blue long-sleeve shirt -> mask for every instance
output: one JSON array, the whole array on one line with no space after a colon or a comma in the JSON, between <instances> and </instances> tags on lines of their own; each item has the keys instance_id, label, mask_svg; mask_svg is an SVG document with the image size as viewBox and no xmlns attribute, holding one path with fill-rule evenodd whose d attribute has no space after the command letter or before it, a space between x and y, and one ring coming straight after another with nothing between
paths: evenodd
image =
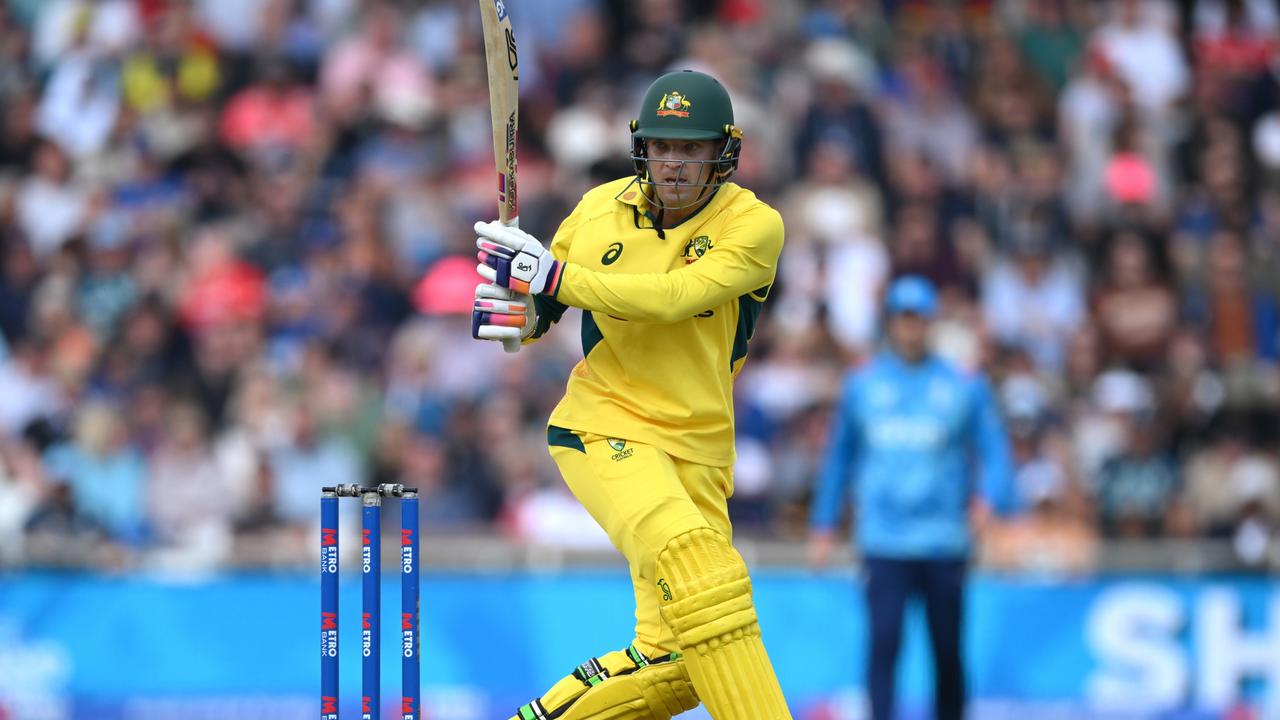
<instances>
[{"instance_id":1,"label":"blue long-sleeve shirt","mask_svg":"<svg viewBox=\"0 0 1280 720\"><path fill-rule=\"evenodd\" d=\"M967 373L934 356L913 365L886 351L847 377L835 414L829 445L812 506L811 526L818 531L834 527L852 486L859 512L855 539L863 554L898 558L961 557L968 553L970 541L967 509L972 493L979 493L998 513L1008 511L1013 503L1012 462L1007 435L990 385L983 377Z\"/></svg>"}]
</instances>

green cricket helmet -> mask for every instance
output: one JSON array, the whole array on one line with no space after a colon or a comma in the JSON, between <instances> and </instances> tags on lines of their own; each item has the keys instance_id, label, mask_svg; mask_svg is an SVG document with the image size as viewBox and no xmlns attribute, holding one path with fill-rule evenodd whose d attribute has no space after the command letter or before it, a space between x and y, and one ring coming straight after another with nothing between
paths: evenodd
<instances>
[{"instance_id":1,"label":"green cricket helmet","mask_svg":"<svg viewBox=\"0 0 1280 720\"><path fill-rule=\"evenodd\" d=\"M648 175L646 139L705 140L724 141L717 158L707 161L686 161L692 163L714 163L713 171L706 186L713 189L726 182L737 168L741 147L742 132L734 125L732 104L727 91L721 83L707 74L691 70L682 70L663 75L651 84L644 96L639 117L630 123L632 142L632 159L636 174L642 184L653 184Z\"/></svg>"}]
</instances>

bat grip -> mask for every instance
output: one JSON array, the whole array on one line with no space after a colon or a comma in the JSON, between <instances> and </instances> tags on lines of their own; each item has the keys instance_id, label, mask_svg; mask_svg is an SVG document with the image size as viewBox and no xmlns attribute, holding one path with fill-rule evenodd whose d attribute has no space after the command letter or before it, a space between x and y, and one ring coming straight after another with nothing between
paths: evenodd
<instances>
[{"instance_id":1,"label":"bat grip","mask_svg":"<svg viewBox=\"0 0 1280 720\"><path fill-rule=\"evenodd\" d=\"M521 339L510 339L502 341L502 345L505 352L509 354L514 354L518 352L522 344ZM519 221L518 216L502 221L505 226L519 228Z\"/></svg>"}]
</instances>

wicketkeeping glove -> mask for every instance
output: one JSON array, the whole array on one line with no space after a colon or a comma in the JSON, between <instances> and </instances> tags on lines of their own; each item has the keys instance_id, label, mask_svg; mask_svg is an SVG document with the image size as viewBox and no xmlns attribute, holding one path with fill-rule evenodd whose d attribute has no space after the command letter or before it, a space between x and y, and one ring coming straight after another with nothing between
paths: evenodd
<instances>
[{"instance_id":1,"label":"wicketkeeping glove","mask_svg":"<svg viewBox=\"0 0 1280 720\"><path fill-rule=\"evenodd\" d=\"M508 353L519 349L522 339L531 335L536 326L536 312L531 296L484 282L476 287L472 316L472 336L477 339L501 341Z\"/></svg>"},{"instance_id":2,"label":"wicketkeeping glove","mask_svg":"<svg viewBox=\"0 0 1280 720\"><path fill-rule=\"evenodd\" d=\"M564 265L555 259L538 239L517 228L507 226L495 221L487 223L477 222L474 227L479 236L476 241L480 263L476 271L490 283L522 293L555 295L561 279Z\"/></svg>"}]
</instances>

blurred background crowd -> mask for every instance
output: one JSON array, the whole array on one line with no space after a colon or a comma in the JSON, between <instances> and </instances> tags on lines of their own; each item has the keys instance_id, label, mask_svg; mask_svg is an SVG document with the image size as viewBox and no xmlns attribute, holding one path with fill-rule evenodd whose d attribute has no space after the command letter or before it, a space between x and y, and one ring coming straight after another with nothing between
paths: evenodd
<instances>
[{"instance_id":1,"label":"blurred background crowd","mask_svg":"<svg viewBox=\"0 0 1280 720\"><path fill-rule=\"evenodd\" d=\"M979 558L991 568L1088 573L1112 540L1220 541L1239 566L1266 568L1280 550L1280 15L1271 0L955 0L518 0L509 3L521 49L521 226L547 240L588 186L630 173L626 124L649 81L674 66L707 70L729 87L746 138L737 180L782 210L788 229L779 276L737 387L739 454L732 511L741 536L798 540L841 373L878 348L884 284L909 271L934 279L945 297L934 339L939 353L993 377L1015 446L1020 513L984 530ZM545 421L581 351L577 315L514 357L468 336L474 271L472 222L496 215L482 42L474 0L7 0L0 20L0 566L290 566L309 560L321 484L398 481L421 487L428 534L490 532L532 543L596 546L607 542L568 497L545 451Z\"/></svg>"}]
</instances>

